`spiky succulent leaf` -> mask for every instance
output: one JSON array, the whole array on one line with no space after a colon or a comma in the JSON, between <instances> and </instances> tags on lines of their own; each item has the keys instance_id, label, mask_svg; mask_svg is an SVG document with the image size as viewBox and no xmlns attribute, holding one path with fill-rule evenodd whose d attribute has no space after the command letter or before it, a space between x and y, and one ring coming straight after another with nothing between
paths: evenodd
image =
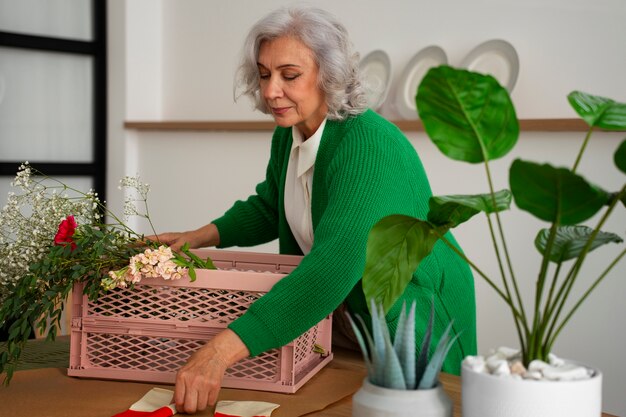
<instances>
[{"instance_id":1,"label":"spiky succulent leaf","mask_svg":"<svg viewBox=\"0 0 626 417\"><path fill-rule=\"evenodd\" d=\"M408 316L405 311L406 303L404 303L396 331L394 342L394 349L402 367L405 383L407 389L414 389L416 384L415 349L415 321L416 301L413 301Z\"/></svg>"},{"instance_id":2,"label":"spiky succulent leaf","mask_svg":"<svg viewBox=\"0 0 626 417\"><path fill-rule=\"evenodd\" d=\"M384 386L384 366L386 355L386 346L384 333L387 327L385 316L380 317L379 311L373 299L370 299L370 312L372 316L372 336L374 344L372 349L376 352L375 357L375 363L376 379L379 381L383 381L381 386Z\"/></svg>"},{"instance_id":3,"label":"spiky succulent leaf","mask_svg":"<svg viewBox=\"0 0 626 417\"><path fill-rule=\"evenodd\" d=\"M595 214L609 201L610 197L608 193L589 183L582 177L564 168L556 168L548 164L542 164L516 159L510 167L510 186L517 206L521 209L529 212L540 219L551 223L558 222L563 225L570 225L579 223L586 220Z\"/></svg>"},{"instance_id":4,"label":"spiky succulent leaf","mask_svg":"<svg viewBox=\"0 0 626 417\"><path fill-rule=\"evenodd\" d=\"M431 310L428 325L426 329L420 350L419 356L416 363L416 381L421 381L424 373L428 364L428 356L432 337L434 322L434 300L432 300L431 305Z\"/></svg>"},{"instance_id":5,"label":"spiky succulent leaf","mask_svg":"<svg viewBox=\"0 0 626 417\"><path fill-rule=\"evenodd\" d=\"M444 361L450 349L454 344L460 335L460 332L452 337L449 335L452 328L452 322L450 322L440 340L435 351L432 356L420 381L418 385L418 389L430 389L435 387L438 382L438 376L441 370Z\"/></svg>"},{"instance_id":6,"label":"spiky succulent leaf","mask_svg":"<svg viewBox=\"0 0 626 417\"><path fill-rule=\"evenodd\" d=\"M369 348L370 360L372 367L372 371L368 375L369 381L376 385L382 386L383 382L383 372L382 367L384 363L384 358L380 357L378 352L375 348L374 340L367 326L364 321L360 315L356 315L356 319L357 319L362 330L362 334L365 338L367 345Z\"/></svg>"},{"instance_id":7,"label":"spiky succulent leaf","mask_svg":"<svg viewBox=\"0 0 626 417\"><path fill-rule=\"evenodd\" d=\"M420 118L428 135L436 146L449 158L474 163L497 159L507 154L514 146L519 135L519 125L512 102L508 93L493 77L447 66L440 66L435 68L431 68L420 83L416 97L416 103Z\"/></svg>"},{"instance_id":8,"label":"spiky succulent leaf","mask_svg":"<svg viewBox=\"0 0 626 417\"><path fill-rule=\"evenodd\" d=\"M556 263L563 262L578 257L591 237L594 229L588 227L583 225L577 225L573 226L562 226L558 228L556 234L549 260ZM610 243L620 243L623 241L621 237L613 233L600 231L596 236L589 249L589 252L603 245ZM535 240L535 245L539 252L543 255L545 252L550 229L541 229Z\"/></svg>"},{"instance_id":9,"label":"spiky succulent leaf","mask_svg":"<svg viewBox=\"0 0 626 417\"><path fill-rule=\"evenodd\" d=\"M405 326L405 322L407 318L406 307L406 301L403 301L403 303L398 320L397 329L399 329ZM394 337L393 346L397 353L401 344L402 343L400 339L401 337L401 333L397 330Z\"/></svg>"},{"instance_id":10,"label":"spiky succulent leaf","mask_svg":"<svg viewBox=\"0 0 626 417\"><path fill-rule=\"evenodd\" d=\"M406 390L407 388L401 364L397 354L393 347L389 337L384 337L385 347L385 355L384 378L384 387L394 389Z\"/></svg>"},{"instance_id":11,"label":"spiky succulent leaf","mask_svg":"<svg viewBox=\"0 0 626 417\"><path fill-rule=\"evenodd\" d=\"M370 359L369 353L371 349L371 346L368 348L362 333L350 315L351 314L345 313L350 323L352 329L356 337L363 356L364 361L369 376L375 374L374 370L373 365Z\"/></svg>"},{"instance_id":12,"label":"spiky succulent leaf","mask_svg":"<svg viewBox=\"0 0 626 417\"><path fill-rule=\"evenodd\" d=\"M372 299L369 306L372 313L372 336L359 314L355 316L361 327L348 315L349 320L363 354L368 373L368 378L371 383L383 387L402 390L421 389L429 389L437 385L437 378L449 349L453 346L459 335L451 337L452 323L446 328L429 362L428 353L433 331L434 319L434 299L431 305L431 312L428 326L423 341L418 365L415 367L415 327L416 301L412 302L408 315L404 304L401 314L402 318L399 323L393 345L390 335L382 305L376 305ZM409 368L413 368L415 372L411 372Z\"/></svg>"},{"instance_id":13,"label":"spiky succulent leaf","mask_svg":"<svg viewBox=\"0 0 626 417\"><path fill-rule=\"evenodd\" d=\"M568 95L568 100L570 104L574 109L587 124L592 127L596 126L608 130L621 130L626 129L626 105L607 98L578 91L574 91Z\"/></svg>"}]
</instances>

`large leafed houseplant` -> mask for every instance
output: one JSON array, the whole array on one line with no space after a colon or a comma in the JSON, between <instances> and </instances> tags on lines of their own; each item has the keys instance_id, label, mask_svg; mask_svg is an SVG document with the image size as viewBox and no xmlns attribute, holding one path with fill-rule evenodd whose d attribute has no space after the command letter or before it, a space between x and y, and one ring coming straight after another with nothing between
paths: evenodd
<instances>
[{"instance_id":1,"label":"large leafed houseplant","mask_svg":"<svg viewBox=\"0 0 626 417\"><path fill-rule=\"evenodd\" d=\"M576 91L568 95L569 103L590 128L572 167L559 167L518 159L514 160L509 171L510 189L495 191L490 169L490 161L503 157L515 146L519 133L519 123L509 94L493 77L442 65L429 71L418 88L416 104L427 134L438 148L449 158L474 164L484 164L489 192L485 194L436 196L431 198L429 211L426 220L399 215L386 216L372 228L368 242L366 266L363 282L366 298L382 299L386 310L407 284L421 260L428 256L437 240L442 240L468 262L478 276L482 277L508 305L513 317L525 366L535 359L546 360L563 328L587 297L619 262L626 252L622 251L603 268L576 300L570 300L584 262L592 250L610 243L622 243L622 238L614 233L602 230L611 213L626 203L626 184L616 191L607 191L589 182L576 172L594 127L609 130L626 130L626 104ZM534 244L543 257L538 266L524 265L524 270L516 272L507 246L499 212L510 209L513 199L517 207L546 222L548 226L538 231ZM485 213L500 273L500 278L492 278L444 238L445 233L481 212ZM533 276L535 281L534 300L523 302L518 279ZM614 163L619 171L626 174L626 139L618 146L614 156ZM597 222L590 226L580 224L602 211Z\"/></svg>"}]
</instances>

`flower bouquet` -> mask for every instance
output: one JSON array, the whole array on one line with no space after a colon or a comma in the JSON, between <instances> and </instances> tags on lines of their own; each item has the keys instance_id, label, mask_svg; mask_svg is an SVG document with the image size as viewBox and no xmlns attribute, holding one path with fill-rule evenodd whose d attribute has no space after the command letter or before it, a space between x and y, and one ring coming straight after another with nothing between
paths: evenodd
<instances>
[{"instance_id":1,"label":"flower bouquet","mask_svg":"<svg viewBox=\"0 0 626 417\"><path fill-rule=\"evenodd\" d=\"M18 191L9 193L8 203L0 213L0 324L9 330L6 348L0 356L0 372L6 372L5 384L9 382L33 327L43 334L47 331L47 338L54 341L61 320L64 304L75 283L85 282L85 292L92 301L111 289L131 287L143 279L162 277L166 279L179 279L188 274L191 280L195 279L195 268L215 269L210 259L203 260L184 247L177 253L158 242L146 240L143 235L135 232L105 206L93 191L84 193L42 173L26 163L21 165L12 186ZM123 214L144 217L151 225L147 203L148 185L141 183L138 177L124 177L119 186L128 190L130 196L126 200Z\"/></svg>"}]
</instances>

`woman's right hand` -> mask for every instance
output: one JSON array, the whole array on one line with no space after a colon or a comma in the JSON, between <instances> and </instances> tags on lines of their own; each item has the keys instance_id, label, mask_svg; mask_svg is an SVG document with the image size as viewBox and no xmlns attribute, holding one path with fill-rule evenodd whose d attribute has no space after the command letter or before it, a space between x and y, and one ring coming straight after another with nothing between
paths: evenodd
<instances>
[{"instance_id":1,"label":"woman's right hand","mask_svg":"<svg viewBox=\"0 0 626 417\"><path fill-rule=\"evenodd\" d=\"M175 251L179 251L182 246L187 243L193 249L203 247L216 246L220 242L218 228L213 224L209 224L196 230L184 232L171 232L148 236L144 239L166 244Z\"/></svg>"}]
</instances>

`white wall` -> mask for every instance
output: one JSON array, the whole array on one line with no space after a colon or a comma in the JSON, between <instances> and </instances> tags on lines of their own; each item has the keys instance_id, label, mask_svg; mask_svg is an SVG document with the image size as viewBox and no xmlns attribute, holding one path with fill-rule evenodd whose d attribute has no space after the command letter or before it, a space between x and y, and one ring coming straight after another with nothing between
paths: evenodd
<instances>
[{"instance_id":1,"label":"white wall","mask_svg":"<svg viewBox=\"0 0 626 417\"><path fill-rule=\"evenodd\" d=\"M262 178L270 146L270 133L123 131L123 120L267 120L267 116L255 113L245 98L234 104L232 82L241 44L249 26L267 12L288 2L276 1L135 0L109 3L110 110L109 139L109 202L114 209L121 210L122 198L114 186L122 175L139 173L151 186L151 215L159 231L192 229L221 214L235 198L245 198ZM520 118L575 118L564 97L575 88L626 102L626 78L622 73L626 65L626 4L621 0L531 0L523 2L510 0L377 1L322 1L314 3L336 14L348 28L358 51L363 55L375 49L385 49L392 59L395 80L415 52L433 43L444 48L452 65L458 65L471 48L488 39L503 38L515 46L521 60L520 75L512 95ZM561 336L556 353L598 366L604 373L605 411L626 416L626 399L622 398L626 380L626 338L621 318L626 317L626 305L617 298L626 293L625 265L623 261L584 305ZM486 188L482 168L449 161L439 153L423 134L412 133L408 136L424 160L435 194L483 192ZM492 164L498 185L505 188L509 163L514 156L570 166L583 136L577 133L525 133L512 156ZM487 285L477 279L478 331L480 351L502 344L517 344L508 311ZM540 224L528 215L517 211L504 214L509 245L525 294L531 294L538 268L531 242ZM598 133L579 171L606 188L614 190L625 181L611 164L611 154L625 134ZM479 219L464 226L456 233L466 252L488 271L496 271L483 224ZM616 246L593 254L591 261L600 267L618 250ZM623 234L626 217L622 211L604 229ZM588 268L579 288L583 288L597 275ZM275 243L254 250L275 251ZM386 103L381 112L391 115L391 108ZM136 226L148 233L144 223Z\"/></svg>"}]
</instances>

